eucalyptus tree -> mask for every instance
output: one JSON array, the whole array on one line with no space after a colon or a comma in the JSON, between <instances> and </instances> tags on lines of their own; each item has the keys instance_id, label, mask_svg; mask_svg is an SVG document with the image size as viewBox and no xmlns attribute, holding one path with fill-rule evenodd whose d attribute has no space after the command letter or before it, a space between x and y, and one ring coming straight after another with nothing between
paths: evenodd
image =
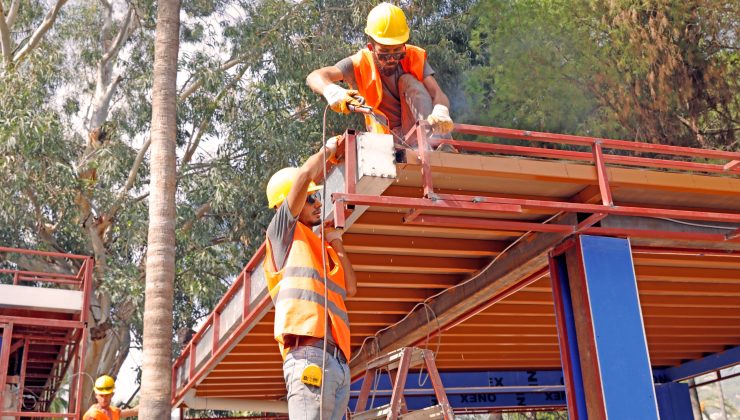
<instances>
[{"instance_id":1,"label":"eucalyptus tree","mask_svg":"<svg viewBox=\"0 0 740 420\"><path fill-rule=\"evenodd\" d=\"M0 176L6 181L0 191L0 244L93 255L96 263L95 290L91 307L91 341L86 362L88 376L117 373L131 346L142 346L145 266L147 261L148 200L153 183L151 147L155 9L154 0L40 0L24 1L0 0L4 12L3 51L26 52L0 69ZM174 307L175 354L197 323L207 314L261 242L269 216L263 190L271 173L283 166L295 165L320 143L325 102L307 89L303 80L312 69L335 62L364 46L364 18L373 4L365 1L209 1L183 0L177 91L175 260ZM444 88L450 93L469 59L467 31L469 2L425 1L408 4L413 41L427 48ZM57 261L22 260L12 255L2 256L3 263L36 270L75 271ZM362 126L362 119L328 113L327 135Z\"/></svg>"}]
</instances>

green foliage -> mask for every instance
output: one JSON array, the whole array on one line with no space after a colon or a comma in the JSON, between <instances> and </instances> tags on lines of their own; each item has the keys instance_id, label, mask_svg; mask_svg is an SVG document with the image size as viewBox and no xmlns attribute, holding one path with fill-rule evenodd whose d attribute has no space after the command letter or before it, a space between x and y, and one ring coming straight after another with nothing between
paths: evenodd
<instances>
[{"instance_id":1,"label":"green foliage","mask_svg":"<svg viewBox=\"0 0 740 420\"><path fill-rule=\"evenodd\" d=\"M618 1L606 2L551 0L545 1L524 0L520 1L496 0L481 2L476 6L475 15L479 17L471 42L477 65L467 73L466 88L471 103L466 118L482 124L601 136L617 137L689 146L737 148L738 114L738 51L735 25L740 11L736 2L716 1Z\"/></svg>"}]
</instances>

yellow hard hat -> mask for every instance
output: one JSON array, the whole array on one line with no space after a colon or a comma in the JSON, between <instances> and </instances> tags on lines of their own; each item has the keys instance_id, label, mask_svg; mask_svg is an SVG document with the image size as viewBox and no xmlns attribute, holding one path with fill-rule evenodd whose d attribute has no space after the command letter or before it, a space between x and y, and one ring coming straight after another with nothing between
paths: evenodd
<instances>
[{"instance_id":1,"label":"yellow hard hat","mask_svg":"<svg viewBox=\"0 0 740 420\"><path fill-rule=\"evenodd\" d=\"M294 167L288 167L280 170L271 177L266 188L266 193L268 201L268 207L273 208L278 208L287 196L297 176L299 169ZM321 189L323 187L317 185L313 182L311 182L307 190L308 194Z\"/></svg>"},{"instance_id":2,"label":"yellow hard hat","mask_svg":"<svg viewBox=\"0 0 740 420\"><path fill-rule=\"evenodd\" d=\"M102 375L96 379L94 386L94 390L95 394L103 395L112 394L115 390L115 380L110 376L106 375Z\"/></svg>"},{"instance_id":3,"label":"yellow hard hat","mask_svg":"<svg viewBox=\"0 0 740 420\"><path fill-rule=\"evenodd\" d=\"M370 11L367 18L367 24L364 32L379 43L385 45L397 45L406 43L409 38L410 32L404 12L398 7L392 4L384 2L379 4Z\"/></svg>"}]
</instances>

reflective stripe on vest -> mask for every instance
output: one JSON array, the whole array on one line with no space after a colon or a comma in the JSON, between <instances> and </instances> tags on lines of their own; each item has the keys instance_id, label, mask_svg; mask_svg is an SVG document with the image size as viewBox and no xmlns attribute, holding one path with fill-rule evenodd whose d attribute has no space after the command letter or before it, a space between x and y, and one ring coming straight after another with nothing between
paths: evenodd
<instances>
[{"instance_id":1,"label":"reflective stripe on vest","mask_svg":"<svg viewBox=\"0 0 740 420\"><path fill-rule=\"evenodd\" d=\"M111 411L112 418L108 416L105 412L97 407L97 405L92 405L82 418L88 420L120 420L120 415L121 411L119 408L111 406L109 407Z\"/></svg>"},{"instance_id":2,"label":"reflective stripe on vest","mask_svg":"<svg viewBox=\"0 0 740 420\"><path fill-rule=\"evenodd\" d=\"M269 292L275 306L274 337L279 344L282 355L286 357L288 349L284 345L285 334L298 335L325 338L324 321L324 279L322 267L322 251L326 251L327 270L328 310L332 337L348 359L350 358L350 338L349 321L344 301L346 294L344 272L337 254L330 245L314 234L310 228L297 222L292 243L283 269L276 272L270 242L267 240L264 270Z\"/></svg>"},{"instance_id":3,"label":"reflective stripe on vest","mask_svg":"<svg viewBox=\"0 0 740 420\"><path fill-rule=\"evenodd\" d=\"M382 96L383 90L381 77L377 70L372 52L366 48L357 52L352 58L355 78L359 94L365 98L366 104L374 108L377 113L384 115L377 109L382 100ZM425 50L419 47L407 44L405 58L399 62L405 73L411 73L418 81L423 81L423 75L427 55ZM370 116L365 116L366 125L369 132L390 134L390 132L387 128L377 123Z\"/></svg>"}]
</instances>

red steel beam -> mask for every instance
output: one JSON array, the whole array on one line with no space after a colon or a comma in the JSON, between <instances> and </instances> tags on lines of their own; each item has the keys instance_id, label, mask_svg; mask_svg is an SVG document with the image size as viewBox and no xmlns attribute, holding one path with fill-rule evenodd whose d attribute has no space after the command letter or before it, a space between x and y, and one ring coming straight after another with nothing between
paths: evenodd
<instances>
[{"instance_id":1,"label":"red steel beam","mask_svg":"<svg viewBox=\"0 0 740 420\"><path fill-rule=\"evenodd\" d=\"M413 225L438 226L460 228L498 230L506 230L526 232L528 231L547 232L575 232L574 226L551 224L547 224L532 222L522 222L507 220L445 216L421 215L413 219L403 223Z\"/></svg>"},{"instance_id":2,"label":"red steel beam","mask_svg":"<svg viewBox=\"0 0 740 420\"><path fill-rule=\"evenodd\" d=\"M729 160L740 160L740 153L676 146L611 139L599 139L582 136L548 133L525 130L519 130L463 124L455 124L455 132L505 138L586 146L592 146L598 139L604 148L653 153L669 154L674 155Z\"/></svg>"},{"instance_id":3,"label":"red steel beam","mask_svg":"<svg viewBox=\"0 0 740 420\"><path fill-rule=\"evenodd\" d=\"M517 205L524 209L550 210L557 212L603 213L630 216L661 217L668 217L682 219L713 221L740 223L740 213L726 213L641 207L625 206L608 206L592 204L523 199L487 197L447 194L438 194L439 201L459 201L464 203L477 205L489 203L494 204L504 204ZM461 210L476 210L476 207L462 206L458 208L449 204L444 206L434 207ZM349 203L353 201L351 197L345 197L345 201ZM488 210L482 207L477 207L477 211ZM366 196L361 196L360 200L366 201ZM378 197L382 199L387 197Z\"/></svg>"},{"instance_id":4,"label":"red steel beam","mask_svg":"<svg viewBox=\"0 0 740 420\"><path fill-rule=\"evenodd\" d=\"M602 204L605 206L613 206L613 201L611 191L609 186L608 177L604 160L604 156L600 141L596 141L592 146L594 158L594 162L597 174L597 179L602 200Z\"/></svg>"},{"instance_id":5,"label":"red steel beam","mask_svg":"<svg viewBox=\"0 0 740 420\"><path fill-rule=\"evenodd\" d=\"M477 151L491 153L516 155L554 159L593 162L594 158L593 153L555 149L550 149L531 146L519 146L444 139L440 143L452 145L460 150ZM723 165L641 157L603 154L604 163L642 167L663 168L714 173L725 173L729 171Z\"/></svg>"},{"instance_id":6,"label":"red steel beam","mask_svg":"<svg viewBox=\"0 0 740 420\"><path fill-rule=\"evenodd\" d=\"M384 196L340 193L333 193L332 198L336 201L342 201L348 204L362 205L384 207L395 207L417 209L442 210L454 210L485 211L507 213L521 213L522 209L518 204L502 203L494 203L474 202L474 197L469 197L468 202L457 200L434 200L426 198L419 198Z\"/></svg>"},{"instance_id":7,"label":"red steel beam","mask_svg":"<svg viewBox=\"0 0 740 420\"><path fill-rule=\"evenodd\" d=\"M41 251L24 249L16 248L4 247L0 246L0 252L12 253L19 254L25 254L43 256L63 258L67 258L75 260L83 260L89 258L89 257L81 255L63 253L57 252Z\"/></svg>"}]
</instances>

